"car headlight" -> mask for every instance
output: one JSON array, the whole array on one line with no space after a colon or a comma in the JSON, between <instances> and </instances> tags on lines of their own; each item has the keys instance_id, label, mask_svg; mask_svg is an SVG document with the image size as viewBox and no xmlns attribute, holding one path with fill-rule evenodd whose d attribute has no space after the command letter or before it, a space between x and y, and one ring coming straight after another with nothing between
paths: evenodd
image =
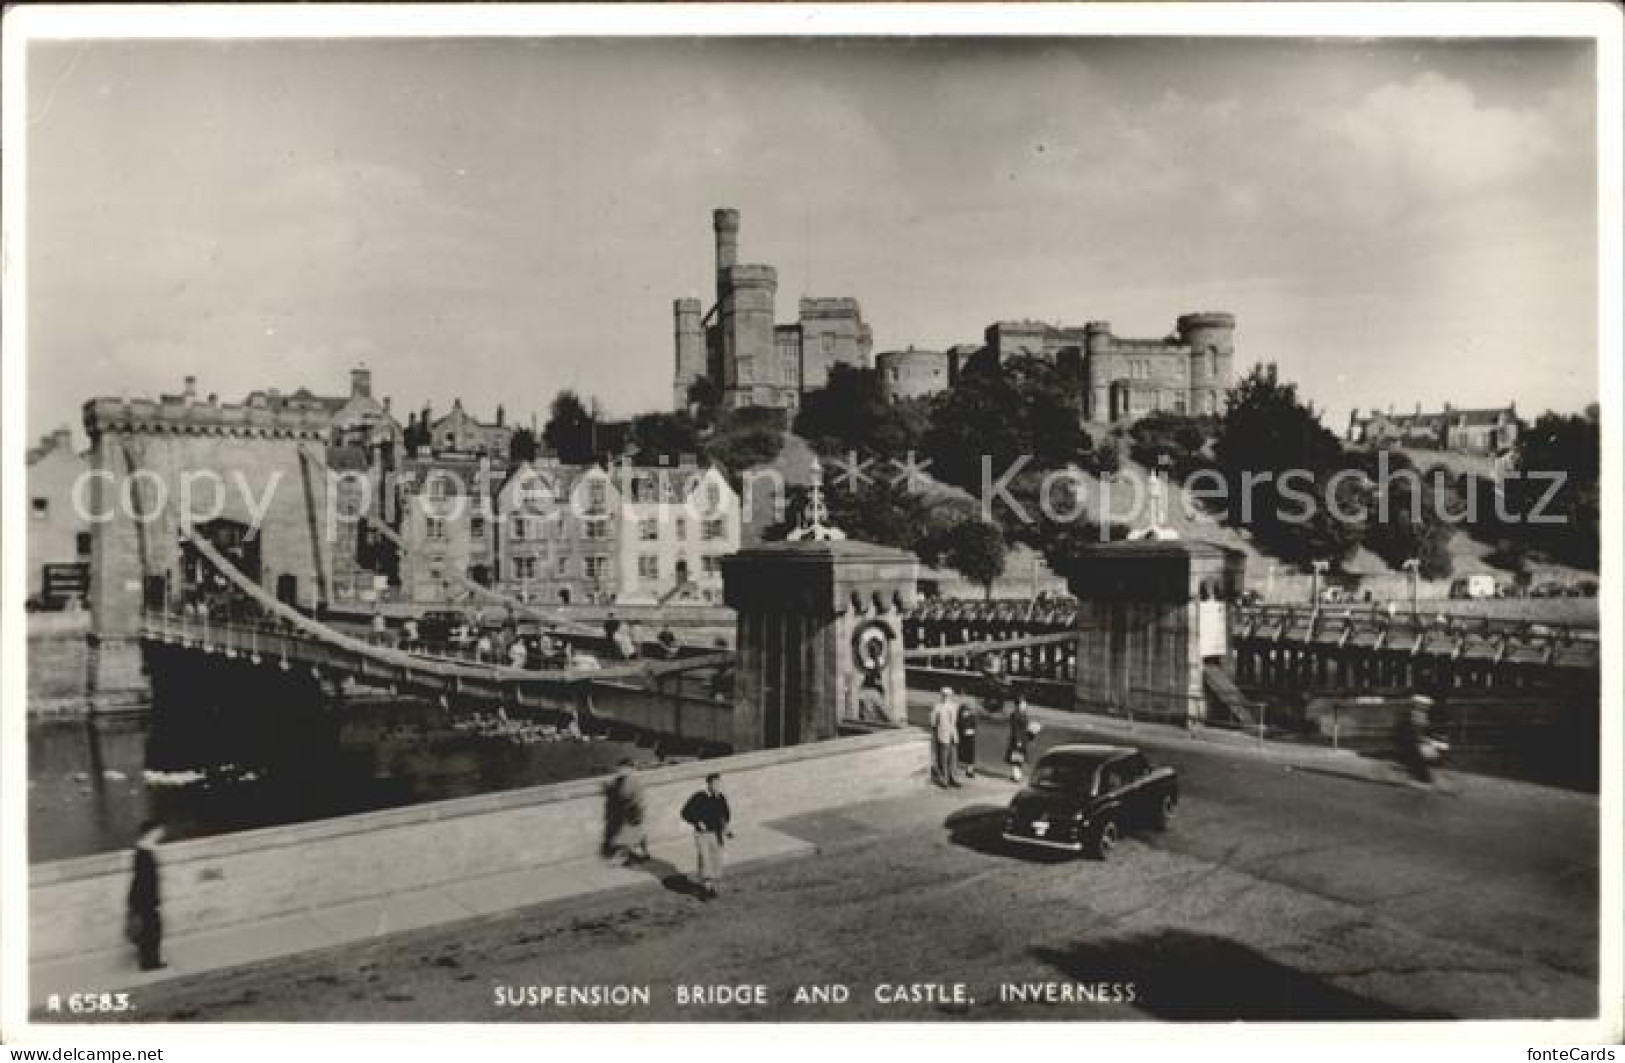
<instances>
[{"instance_id":1,"label":"car headlight","mask_svg":"<svg viewBox=\"0 0 1625 1063\"><path fill-rule=\"evenodd\" d=\"M1083 822L1086 817L1086 812L1083 810L1078 810L1071 815L1072 822L1079 823Z\"/></svg>"}]
</instances>

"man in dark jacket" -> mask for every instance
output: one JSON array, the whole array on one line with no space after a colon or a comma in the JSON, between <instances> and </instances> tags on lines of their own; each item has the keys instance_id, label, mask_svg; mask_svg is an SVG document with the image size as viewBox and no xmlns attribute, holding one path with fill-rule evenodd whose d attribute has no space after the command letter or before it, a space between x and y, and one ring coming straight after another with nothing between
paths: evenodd
<instances>
[{"instance_id":1,"label":"man in dark jacket","mask_svg":"<svg viewBox=\"0 0 1625 1063\"><path fill-rule=\"evenodd\" d=\"M697 864L696 877L706 899L717 897L717 884L723 869L723 841L733 836L730 826L731 814L728 802L720 789L720 776L714 773L707 776L705 789L697 792L690 797L681 810L681 817L693 827L695 833Z\"/></svg>"},{"instance_id":2,"label":"man in dark jacket","mask_svg":"<svg viewBox=\"0 0 1625 1063\"><path fill-rule=\"evenodd\" d=\"M144 972L166 967L161 957L162 926L159 871L155 848L163 840L164 828L155 819L144 822L134 850L133 873L128 898L127 935L137 948L140 967Z\"/></svg>"}]
</instances>

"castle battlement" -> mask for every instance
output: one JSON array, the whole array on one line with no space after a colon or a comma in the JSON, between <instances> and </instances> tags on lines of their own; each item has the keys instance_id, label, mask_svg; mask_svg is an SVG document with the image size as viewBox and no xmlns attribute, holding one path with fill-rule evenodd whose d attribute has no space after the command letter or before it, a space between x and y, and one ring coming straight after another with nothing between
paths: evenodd
<instances>
[{"instance_id":1,"label":"castle battlement","mask_svg":"<svg viewBox=\"0 0 1625 1063\"><path fill-rule=\"evenodd\" d=\"M90 399L83 406L84 425L88 436L93 440L108 432L127 434L182 434L325 440L333 422L332 413L325 409L299 408L274 409L206 402L111 398Z\"/></svg>"}]
</instances>

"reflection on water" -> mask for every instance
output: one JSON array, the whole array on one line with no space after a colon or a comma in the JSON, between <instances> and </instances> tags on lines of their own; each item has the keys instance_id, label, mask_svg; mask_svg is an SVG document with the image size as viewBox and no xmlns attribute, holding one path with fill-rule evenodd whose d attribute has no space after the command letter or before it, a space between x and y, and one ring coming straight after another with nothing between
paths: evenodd
<instances>
[{"instance_id":1,"label":"reflection on water","mask_svg":"<svg viewBox=\"0 0 1625 1063\"><path fill-rule=\"evenodd\" d=\"M140 822L149 815L162 816L176 838L203 836L575 779L609 772L624 757L652 761L654 753L623 741L573 739L545 719L452 716L429 702L399 700L354 702L301 720L224 719L220 728L189 728L183 740L153 732L149 716L29 721L29 860L39 862L125 848L133 842Z\"/></svg>"}]
</instances>

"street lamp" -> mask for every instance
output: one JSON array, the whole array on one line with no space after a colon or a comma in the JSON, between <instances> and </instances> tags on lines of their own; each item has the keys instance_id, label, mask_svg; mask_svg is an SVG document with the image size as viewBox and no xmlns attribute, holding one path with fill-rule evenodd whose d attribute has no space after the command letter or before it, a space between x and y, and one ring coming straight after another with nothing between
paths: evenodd
<instances>
[{"instance_id":1,"label":"street lamp","mask_svg":"<svg viewBox=\"0 0 1625 1063\"><path fill-rule=\"evenodd\" d=\"M1413 622L1417 618L1418 599L1419 558L1410 558L1403 562L1401 567L1408 573L1410 593Z\"/></svg>"},{"instance_id":2,"label":"street lamp","mask_svg":"<svg viewBox=\"0 0 1625 1063\"><path fill-rule=\"evenodd\" d=\"M1320 583L1322 575L1329 569L1329 562L1325 560L1316 560L1311 562L1312 576L1312 592L1311 601L1312 607L1318 609L1320 601Z\"/></svg>"}]
</instances>

